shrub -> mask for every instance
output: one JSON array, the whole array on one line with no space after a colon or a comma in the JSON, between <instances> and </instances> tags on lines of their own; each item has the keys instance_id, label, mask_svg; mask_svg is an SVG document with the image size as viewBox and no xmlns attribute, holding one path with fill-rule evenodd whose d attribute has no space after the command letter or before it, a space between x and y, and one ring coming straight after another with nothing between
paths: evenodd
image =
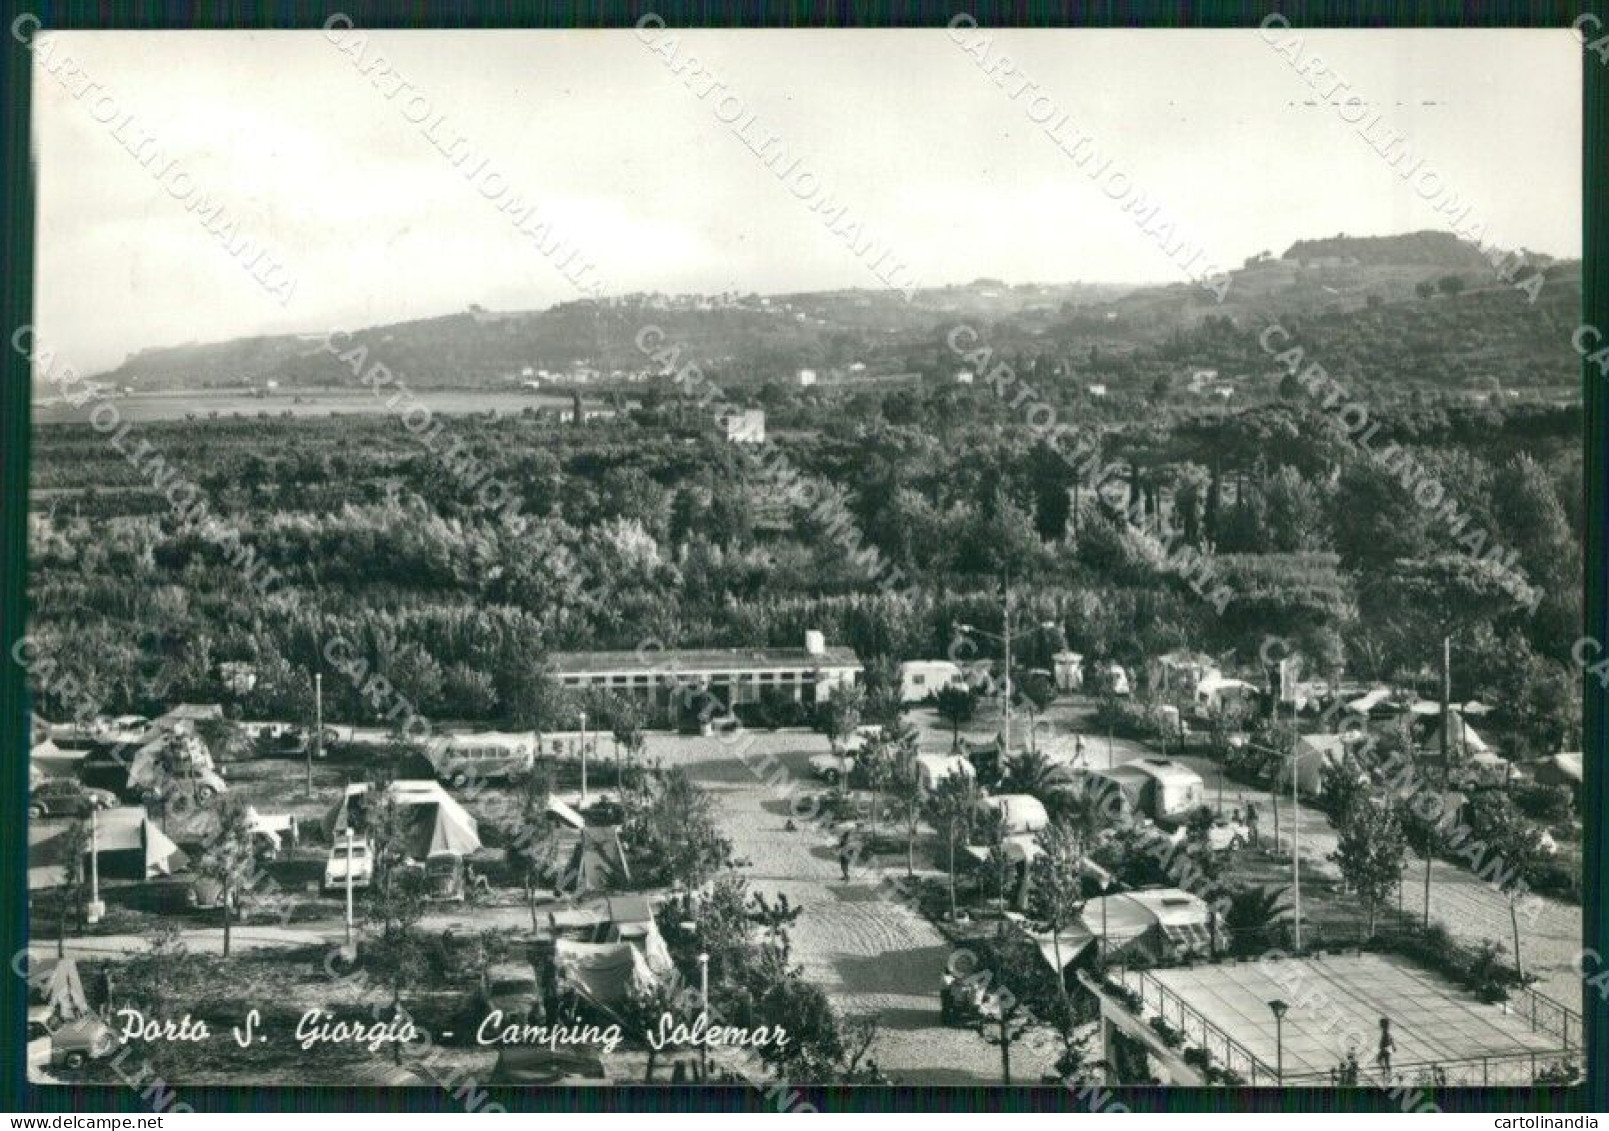
<instances>
[{"instance_id":1,"label":"shrub","mask_svg":"<svg viewBox=\"0 0 1609 1131\"><path fill-rule=\"evenodd\" d=\"M1566 820L1573 814L1574 803L1571 791L1564 786L1521 782L1511 787L1509 795L1522 813L1537 820L1550 823Z\"/></svg>"},{"instance_id":2,"label":"shrub","mask_svg":"<svg viewBox=\"0 0 1609 1131\"><path fill-rule=\"evenodd\" d=\"M1183 1045L1184 1037L1182 1032L1167 1022L1161 1016L1151 1018L1148 1024L1169 1048L1177 1048Z\"/></svg>"},{"instance_id":3,"label":"shrub","mask_svg":"<svg viewBox=\"0 0 1609 1131\"><path fill-rule=\"evenodd\" d=\"M1553 896L1579 903L1583 895L1581 869L1568 862L1550 859L1537 862L1530 870L1526 880L1534 893Z\"/></svg>"}]
</instances>

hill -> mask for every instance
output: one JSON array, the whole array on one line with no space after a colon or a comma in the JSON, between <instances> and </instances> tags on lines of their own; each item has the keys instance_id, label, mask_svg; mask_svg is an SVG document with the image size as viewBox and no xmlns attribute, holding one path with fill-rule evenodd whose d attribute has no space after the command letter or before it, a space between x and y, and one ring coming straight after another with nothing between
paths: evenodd
<instances>
[{"instance_id":1,"label":"hill","mask_svg":"<svg viewBox=\"0 0 1609 1131\"><path fill-rule=\"evenodd\" d=\"M1547 267L1545 291L1534 304L1499 277L1478 247L1446 232L1425 231L1385 237L1336 237L1298 241L1277 258L1264 251L1233 272L1224 300L1191 283L1134 287L1083 283L1010 285L991 279L915 292L857 289L764 296L635 294L564 304L539 311L492 312L473 306L463 313L355 330L336 339L345 348L364 347L368 361L382 361L412 388L508 389L533 380L544 386L649 381L660 368L636 346L641 329L653 325L722 384L793 383L797 369L942 376L956 367L943 336L958 321L978 326L990 342L1019 354L1055 356L1069 375L1085 357L1121 358L1155 352L1168 364L1259 368L1264 362L1245 339L1222 329L1256 330L1272 319L1305 321L1337 345L1341 368L1369 377L1462 387L1490 378L1507 387L1574 385L1574 358L1562 333L1579 301L1579 265L1533 258ZM140 391L211 388L339 386L352 383L352 373L315 336L281 335L144 350L99 379ZM1159 370L1141 366L1148 382Z\"/></svg>"}]
</instances>

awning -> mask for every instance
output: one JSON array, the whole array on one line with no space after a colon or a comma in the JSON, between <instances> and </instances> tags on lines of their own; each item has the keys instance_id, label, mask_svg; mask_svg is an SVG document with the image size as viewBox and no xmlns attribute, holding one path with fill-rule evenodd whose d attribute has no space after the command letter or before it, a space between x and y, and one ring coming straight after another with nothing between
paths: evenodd
<instances>
[{"instance_id":1,"label":"awning","mask_svg":"<svg viewBox=\"0 0 1609 1131\"><path fill-rule=\"evenodd\" d=\"M1057 969L1057 951L1059 946L1060 962L1063 969L1074 962L1084 951L1096 941L1097 937L1073 924L1056 934L1035 934L1031 936L1039 952L1052 971Z\"/></svg>"}]
</instances>

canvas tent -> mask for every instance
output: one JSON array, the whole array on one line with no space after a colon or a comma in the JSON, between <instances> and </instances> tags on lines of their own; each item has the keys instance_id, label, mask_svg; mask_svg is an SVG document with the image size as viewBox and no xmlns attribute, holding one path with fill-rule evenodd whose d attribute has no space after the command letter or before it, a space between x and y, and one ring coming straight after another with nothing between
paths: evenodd
<instances>
[{"instance_id":1,"label":"canvas tent","mask_svg":"<svg viewBox=\"0 0 1609 1131\"><path fill-rule=\"evenodd\" d=\"M1453 757L1459 759L1473 759L1478 755L1493 754L1492 749L1465 719L1460 708L1451 707L1444 722L1434 728L1427 744L1433 749L1441 749L1442 731L1446 731L1447 748Z\"/></svg>"},{"instance_id":2,"label":"canvas tent","mask_svg":"<svg viewBox=\"0 0 1609 1131\"><path fill-rule=\"evenodd\" d=\"M1282 787L1290 785L1293 764L1295 769L1297 788L1306 795L1316 797L1322 795L1324 766L1342 764L1346 750L1344 738L1338 734L1309 734L1298 738L1294 759L1279 761L1278 782Z\"/></svg>"},{"instance_id":3,"label":"canvas tent","mask_svg":"<svg viewBox=\"0 0 1609 1131\"><path fill-rule=\"evenodd\" d=\"M629 870L617 826L582 828L559 888L573 894L607 891L625 886L629 881Z\"/></svg>"},{"instance_id":4,"label":"canvas tent","mask_svg":"<svg viewBox=\"0 0 1609 1131\"><path fill-rule=\"evenodd\" d=\"M644 955L629 942L589 943L560 939L554 943L554 965L560 990L572 992L603 1009L613 1010L627 1003L634 994L651 990L657 980Z\"/></svg>"},{"instance_id":5,"label":"canvas tent","mask_svg":"<svg viewBox=\"0 0 1609 1131\"><path fill-rule=\"evenodd\" d=\"M1113 767L1091 770L1086 779L1086 787L1089 795L1111 819L1118 819L1126 815L1132 817L1145 815L1147 797L1154 784L1150 776L1131 764L1124 763Z\"/></svg>"},{"instance_id":6,"label":"canvas tent","mask_svg":"<svg viewBox=\"0 0 1609 1131\"><path fill-rule=\"evenodd\" d=\"M225 718L223 708L218 705L179 704L153 721L153 727L160 729L179 729L187 725L193 727L200 722L222 722Z\"/></svg>"},{"instance_id":7,"label":"canvas tent","mask_svg":"<svg viewBox=\"0 0 1609 1131\"><path fill-rule=\"evenodd\" d=\"M1580 752L1563 752L1531 763L1534 778L1539 784L1562 785L1573 788L1578 788L1582 785L1583 775L1582 756Z\"/></svg>"},{"instance_id":8,"label":"canvas tent","mask_svg":"<svg viewBox=\"0 0 1609 1131\"><path fill-rule=\"evenodd\" d=\"M1097 941L1097 936L1075 922L1067 925L1058 932L1030 932L1030 936L1048 967L1053 971L1057 970L1058 956L1063 970L1073 963Z\"/></svg>"},{"instance_id":9,"label":"canvas tent","mask_svg":"<svg viewBox=\"0 0 1609 1131\"><path fill-rule=\"evenodd\" d=\"M440 853L467 857L481 847L476 820L438 782L421 780L391 782L386 791L407 814L406 845L409 858L422 861ZM356 832L363 832L369 787L364 784L351 785L325 818L326 830L333 839L351 824Z\"/></svg>"},{"instance_id":10,"label":"canvas tent","mask_svg":"<svg viewBox=\"0 0 1609 1131\"><path fill-rule=\"evenodd\" d=\"M579 830L585 827L585 820L575 809L565 802L558 798L550 795L546 807L547 814L572 829Z\"/></svg>"},{"instance_id":11,"label":"canvas tent","mask_svg":"<svg viewBox=\"0 0 1609 1131\"><path fill-rule=\"evenodd\" d=\"M1219 670L1213 658L1204 654L1179 649L1156 657L1148 666L1148 678L1153 690L1161 693L1194 694L1199 686L1205 681L1219 676Z\"/></svg>"},{"instance_id":12,"label":"canvas tent","mask_svg":"<svg viewBox=\"0 0 1609 1131\"><path fill-rule=\"evenodd\" d=\"M924 793L932 793L944 781L952 775L959 774L968 778L976 778L975 770L968 759L960 755L918 754L916 758L919 786Z\"/></svg>"},{"instance_id":13,"label":"canvas tent","mask_svg":"<svg viewBox=\"0 0 1609 1131\"><path fill-rule=\"evenodd\" d=\"M69 957L28 959L27 978L30 1005L44 1008L48 1016L64 1022L86 1015L90 1010L75 960Z\"/></svg>"},{"instance_id":14,"label":"canvas tent","mask_svg":"<svg viewBox=\"0 0 1609 1131\"><path fill-rule=\"evenodd\" d=\"M95 840L102 874L120 874L143 880L170 874L186 865L188 858L149 818L144 808L124 807L106 810L96 815ZM36 821L29 825L29 891L55 887L64 882L66 860L63 854L71 821Z\"/></svg>"},{"instance_id":15,"label":"canvas tent","mask_svg":"<svg viewBox=\"0 0 1609 1131\"><path fill-rule=\"evenodd\" d=\"M1029 794L1006 794L980 799L979 808L999 813L1003 832L1008 835L1036 832L1049 824L1049 816L1042 802Z\"/></svg>"},{"instance_id":16,"label":"canvas tent","mask_svg":"<svg viewBox=\"0 0 1609 1131\"><path fill-rule=\"evenodd\" d=\"M1082 690L1084 681L1083 670L1083 655L1070 651L1056 652L1052 657L1053 670L1056 684L1061 692L1072 692Z\"/></svg>"}]
</instances>

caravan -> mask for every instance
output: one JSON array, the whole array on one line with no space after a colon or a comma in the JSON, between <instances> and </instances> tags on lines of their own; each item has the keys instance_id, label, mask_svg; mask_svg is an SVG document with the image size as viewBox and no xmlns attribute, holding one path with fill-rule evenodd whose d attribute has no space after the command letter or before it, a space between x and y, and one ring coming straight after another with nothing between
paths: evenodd
<instances>
[{"instance_id":1,"label":"caravan","mask_svg":"<svg viewBox=\"0 0 1609 1131\"><path fill-rule=\"evenodd\" d=\"M941 691L949 687L966 685L966 677L960 666L951 661L929 660L918 660L901 663L899 669L902 704L912 704L932 700Z\"/></svg>"}]
</instances>

